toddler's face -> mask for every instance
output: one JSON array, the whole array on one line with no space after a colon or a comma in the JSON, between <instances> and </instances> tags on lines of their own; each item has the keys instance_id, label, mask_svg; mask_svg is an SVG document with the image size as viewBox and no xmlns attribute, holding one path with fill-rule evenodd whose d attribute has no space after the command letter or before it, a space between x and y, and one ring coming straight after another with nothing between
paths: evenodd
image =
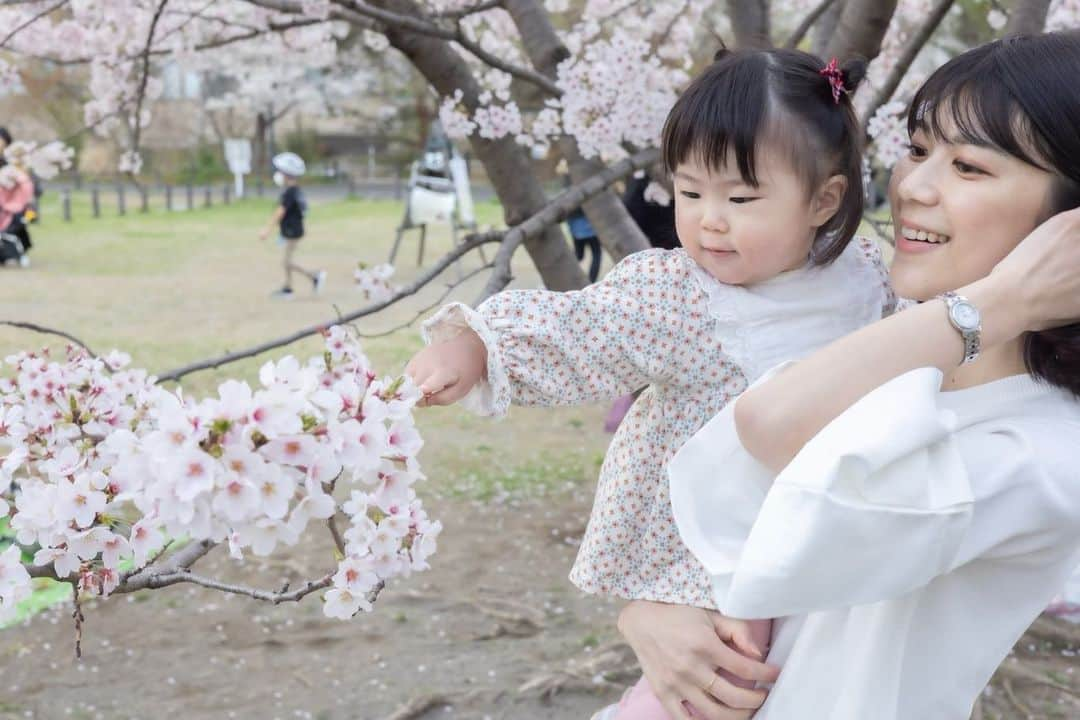
<instances>
[{"instance_id":1,"label":"toddler's face","mask_svg":"<svg viewBox=\"0 0 1080 720\"><path fill-rule=\"evenodd\" d=\"M756 172L760 185L755 188L743 180L733 159L718 170L708 167L698 159L679 164L674 173L676 230L681 243L690 256L718 280L727 284L746 285L767 280L785 271L800 268L807 262L816 230L830 215L823 219L814 199L809 197L800 179L785 162L760 150L756 158Z\"/></svg>"}]
</instances>

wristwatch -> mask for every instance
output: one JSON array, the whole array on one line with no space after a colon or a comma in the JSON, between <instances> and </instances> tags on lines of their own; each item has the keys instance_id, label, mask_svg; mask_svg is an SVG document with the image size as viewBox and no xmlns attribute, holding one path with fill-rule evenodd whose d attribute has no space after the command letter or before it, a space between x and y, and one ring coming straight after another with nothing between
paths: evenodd
<instances>
[{"instance_id":1,"label":"wristwatch","mask_svg":"<svg viewBox=\"0 0 1080 720\"><path fill-rule=\"evenodd\" d=\"M964 354L961 364L967 364L977 359L980 353L981 317L979 310L966 298L952 291L948 291L938 296L945 302L950 323L962 336L964 343Z\"/></svg>"}]
</instances>

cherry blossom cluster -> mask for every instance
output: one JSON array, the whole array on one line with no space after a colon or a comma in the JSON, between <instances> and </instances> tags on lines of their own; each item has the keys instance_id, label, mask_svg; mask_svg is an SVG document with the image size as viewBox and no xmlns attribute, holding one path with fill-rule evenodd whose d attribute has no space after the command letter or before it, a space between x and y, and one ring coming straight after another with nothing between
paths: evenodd
<instances>
[{"instance_id":1,"label":"cherry blossom cluster","mask_svg":"<svg viewBox=\"0 0 1080 720\"><path fill-rule=\"evenodd\" d=\"M881 106L869 120L867 126L867 132L872 141L873 157L883 168L891 169L908 150L909 141L907 129L907 103L899 101L892 101Z\"/></svg>"},{"instance_id":2,"label":"cherry blossom cluster","mask_svg":"<svg viewBox=\"0 0 1080 720\"><path fill-rule=\"evenodd\" d=\"M354 277L357 288L362 294L365 299L373 303L389 299L400 289L389 281L396 270L393 266L385 263L370 267L361 261L354 272Z\"/></svg>"},{"instance_id":3,"label":"cherry blossom cluster","mask_svg":"<svg viewBox=\"0 0 1080 720\"><path fill-rule=\"evenodd\" d=\"M55 141L42 145L32 142L14 141L4 151L4 158L8 163L0 171L0 186L7 188L13 187L18 180L18 172L29 172L42 179L52 179L62 170L71 166L74 153L73 149L59 141Z\"/></svg>"},{"instance_id":4,"label":"cherry blossom cluster","mask_svg":"<svg viewBox=\"0 0 1080 720\"><path fill-rule=\"evenodd\" d=\"M1074 29L1080 27L1080 0L1054 0L1051 4L1047 15L1046 30L1051 31Z\"/></svg>"},{"instance_id":5,"label":"cherry blossom cluster","mask_svg":"<svg viewBox=\"0 0 1080 720\"><path fill-rule=\"evenodd\" d=\"M101 359L72 346L63 360L53 360L48 353L20 353L6 359L15 376L0 380L0 515L8 515L19 546L36 549L33 564L51 567L53 577L76 581L82 590L108 596L122 581L122 567L137 570L153 562L172 537L226 543L234 558L247 551L262 556L298 541L311 522L344 514L350 524L340 536L340 562L324 605L326 615L343 618L371 607L369 595L388 579L426 569L442 525L428 518L412 486L423 477L416 456L423 443L411 416L420 393L407 378L377 378L349 329L334 326L325 333L325 352L302 363L290 356L262 366L257 389L234 379L221 384L216 395L198 401L160 386L143 370L126 368L130 358L117 352ZM9 550L0 559L0 618L29 590L29 574L17 568L16 552ZM336 488L349 496L340 506L333 496Z\"/></svg>"}]
</instances>

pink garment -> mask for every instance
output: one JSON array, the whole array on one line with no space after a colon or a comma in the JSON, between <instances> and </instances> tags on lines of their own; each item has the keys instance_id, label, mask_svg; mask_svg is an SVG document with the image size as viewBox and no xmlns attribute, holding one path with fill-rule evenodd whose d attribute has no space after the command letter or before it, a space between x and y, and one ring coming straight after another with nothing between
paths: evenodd
<instances>
[{"instance_id":1,"label":"pink garment","mask_svg":"<svg viewBox=\"0 0 1080 720\"><path fill-rule=\"evenodd\" d=\"M683 720L671 718L648 683L647 678L643 675L639 680L622 698L612 720ZM771 642L772 620L755 620L749 622L751 638L756 645L767 652ZM718 674L732 684L744 688L755 688L755 682L741 679L724 670L719 670ZM690 718L698 718L703 717L695 711L692 705L684 701L683 704Z\"/></svg>"},{"instance_id":2,"label":"pink garment","mask_svg":"<svg viewBox=\"0 0 1080 720\"><path fill-rule=\"evenodd\" d=\"M614 401L604 421L604 428L605 432L612 433L616 431L633 404L636 398L636 394L630 393L618 398Z\"/></svg>"},{"instance_id":3,"label":"pink garment","mask_svg":"<svg viewBox=\"0 0 1080 720\"><path fill-rule=\"evenodd\" d=\"M15 215L24 211L33 199L33 184L29 176L24 172L16 171L17 180L13 186L9 187L0 186L0 231L6 230Z\"/></svg>"}]
</instances>

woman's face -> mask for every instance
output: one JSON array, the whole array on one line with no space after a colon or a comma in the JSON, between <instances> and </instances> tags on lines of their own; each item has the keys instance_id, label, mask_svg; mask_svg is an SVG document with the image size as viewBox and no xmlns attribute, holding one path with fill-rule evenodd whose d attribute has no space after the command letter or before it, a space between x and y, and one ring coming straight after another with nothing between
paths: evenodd
<instances>
[{"instance_id":1,"label":"woman's face","mask_svg":"<svg viewBox=\"0 0 1080 720\"><path fill-rule=\"evenodd\" d=\"M983 278L1047 215L1055 176L992 147L968 144L946 125L945 140L920 129L911 138L911 151L896 165L890 182L889 198L893 216L896 250L890 277L899 296L923 301Z\"/></svg>"}]
</instances>

